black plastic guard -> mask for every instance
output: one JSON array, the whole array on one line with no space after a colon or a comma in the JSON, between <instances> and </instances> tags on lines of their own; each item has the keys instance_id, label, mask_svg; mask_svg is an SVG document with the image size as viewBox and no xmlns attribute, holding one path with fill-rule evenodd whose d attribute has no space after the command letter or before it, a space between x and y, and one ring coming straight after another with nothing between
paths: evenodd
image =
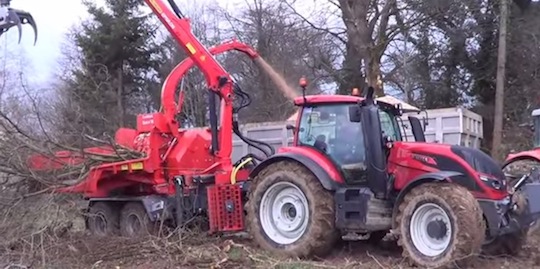
<instances>
[{"instance_id":1,"label":"black plastic guard","mask_svg":"<svg viewBox=\"0 0 540 269\"><path fill-rule=\"evenodd\" d=\"M528 213L525 219L521 220L531 223L536 220L540 219L540 183L536 182L526 184L521 188L526 197L528 201L528 209L527 207Z\"/></svg>"}]
</instances>

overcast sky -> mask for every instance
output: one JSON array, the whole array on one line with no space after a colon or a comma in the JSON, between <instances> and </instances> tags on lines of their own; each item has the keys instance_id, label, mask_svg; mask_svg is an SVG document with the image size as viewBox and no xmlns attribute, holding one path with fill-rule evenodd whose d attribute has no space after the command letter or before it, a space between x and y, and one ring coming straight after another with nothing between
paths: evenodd
<instances>
[{"instance_id":1,"label":"overcast sky","mask_svg":"<svg viewBox=\"0 0 540 269\"><path fill-rule=\"evenodd\" d=\"M38 29L38 41L36 45L33 44L34 38L32 28L28 25L23 26L21 46L17 46L18 33L16 28L12 28L8 33L0 37L1 56L7 55L5 48L8 43L10 50L18 50L24 54L26 58L32 65L32 73L36 75L31 79L35 82L47 82L56 70L61 51L61 46L65 39L65 35L71 26L88 17L86 10L80 0L56 0L52 1L34 0L12 0L11 5L14 8L24 10L30 12L33 16L36 22ZM177 0L179 4L185 1Z\"/></svg>"},{"instance_id":2,"label":"overcast sky","mask_svg":"<svg viewBox=\"0 0 540 269\"><path fill-rule=\"evenodd\" d=\"M11 5L14 8L24 10L30 12L33 16L37 24L38 30L38 41L35 46L33 45L34 35L32 28L28 25L23 26L21 45L22 46L22 51L33 66L33 73L37 76L32 80L42 81L46 81L54 71L57 65L57 61L60 54L60 45L65 40L64 36L70 26L86 16L86 12L80 1L76 0L56 0L52 1L34 0L12 0ZM10 48L14 48L21 49L21 47L16 46L18 35L16 28L12 28L7 35L3 35L0 39L3 48L8 42ZM5 49L2 53L5 55Z\"/></svg>"},{"instance_id":3,"label":"overcast sky","mask_svg":"<svg viewBox=\"0 0 540 269\"><path fill-rule=\"evenodd\" d=\"M51 76L56 72L61 51L61 46L65 39L65 35L71 26L88 17L85 7L82 5L81 0L55 0L51 1L35 0L12 0L11 7L27 11L32 14L37 24L38 30L38 40L36 45L33 44L34 38L34 34L32 28L28 25L23 26L21 46L17 45L18 32L16 28L12 28L8 33L0 36L0 59L7 55L6 46L10 51L17 50L23 54L30 63L32 70L27 73L36 74L30 78L31 82L40 83L44 83L50 80ZM221 6L230 10L235 10L234 6L245 2L245 0L197 0L197 6L204 2L217 2ZM194 4L193 0L175 0L182 10L188 9ZM97 4L104 0L96 0Z\"/></svg>"}]
</instances>

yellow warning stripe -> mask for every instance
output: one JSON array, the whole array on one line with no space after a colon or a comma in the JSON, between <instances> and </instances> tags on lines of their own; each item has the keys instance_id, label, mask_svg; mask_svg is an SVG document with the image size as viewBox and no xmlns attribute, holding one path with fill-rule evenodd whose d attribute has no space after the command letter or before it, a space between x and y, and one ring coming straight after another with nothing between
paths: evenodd
<instances>
[{"instance_id":1,"label":"yellow warning stripe","mask_svg":"<svg viewBox=\"0 0 540 269\"><path fill-rule=\"evenodd\" d=\"M141 162L136 162L138 163L126 164L121 166L120 169L121 171L125 171L130 170L129 167L130 164L131 166L131 170L143 170L143 163Z\"/></svg>"},{"instance_id":2,"label":"yellow warning stripe","mask_svg":"<svg viewBox=\"0 0 540 269\"><path fill-rule=\"evenodd\" d=\"M191 54L195 54L196 53L196 49L194 47L191 43L186 43L186 46L189 51Z\"/></svg>"}]
</instances>

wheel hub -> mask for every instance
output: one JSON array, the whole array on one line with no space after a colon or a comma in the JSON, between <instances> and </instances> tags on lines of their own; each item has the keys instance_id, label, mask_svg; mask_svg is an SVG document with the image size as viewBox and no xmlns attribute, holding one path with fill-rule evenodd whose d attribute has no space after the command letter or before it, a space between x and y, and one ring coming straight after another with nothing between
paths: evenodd
<instances>
[{"instance_id":1,"label":"wheel hub","mask_svg":"<svg viewBox=\"0 0 540 269\"><path fill-rule=\"evenodd\" d=\"M439 240L443 239L443 238L446 234L448 229L447 229L446 225L441 219L437 219L428 223L427 228L427 232L430 237Z\"/></svg>"},{"instance_id":2,"label":"wheel hub","mask_svg":"<svg viewBox=\"0 0 540 269\"><path fill-rule=\"evenodd\" d=\"M450 245L452 230L450 219L447 213L439 205L432 203L428 203L420 206L416 209L411 218L410 227L411 241L419 252L426 256L433 257L442 254Z\"/></svg>"},{"instance_id":3,"label":"wheel hub","mask_svg":"<svg viewBox=\"0 0 540 269\"><path fill-rule=\"evenodd\" d=\"M287 203L282 206L282 213L283 217L291 221L294 220L297 215L297 212L295 207L294 204L290 203Z\"/></svg>"},{"instance_id":4,"label":"wheel hub","mask_svg":"<svg viewBox=\"0 0 540 269\"><path fill-rule=\"evenodd\" d=\"M287 182L278 182L270 187L265 193L261 200L261 205L259 213L261 221L261 226L269 238L275 242L281 244L291 244L298 240L304 233L307 228L309 217L309 209L307 199L301 190L294 184Z\"/></svg>"}]
</instances>

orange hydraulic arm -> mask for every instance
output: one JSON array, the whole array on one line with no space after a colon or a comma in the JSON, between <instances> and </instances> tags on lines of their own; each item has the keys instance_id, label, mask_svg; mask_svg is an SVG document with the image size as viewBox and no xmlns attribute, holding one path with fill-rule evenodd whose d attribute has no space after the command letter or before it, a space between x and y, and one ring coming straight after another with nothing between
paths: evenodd
<instances>
[{"instance_id":1,"label":"orange hydraulic arm","mask_svg":"<svg viewBox=\"0 0 540 269\"><path fill-rule=\"evenodd\" d=\"M233 135L233 93L234 86L230 75L216 60L213 56L192 33L189 19L184 17L173 0L168 0L172 10L165 4L163 0L145 0L145 1L176 40L182 46L193 62L197 65L204 75L210 92L209 96L210 120L210 125L212 133L212 153L218 159L224 173L223 176L216 177L216 184L225 183L227 176L232 168L231 160ZM174 100L168 99L171 95L167 95L167 98L162 100L164 107L166 119L169 123L171 132L176 133L178 124L174 118L177 109L174 105ZM217 118L216 98L220 99L222 108L219 121ZM168 88L163 92L169 92L174 91L175 85L174 86L168 78L168 83L163 86Z\"/></svg>"},{"instance_id":2,"label":"orange hydraulic arm","mask_svg":"<svg viewBox=\"0 0 540 269\"><path fill-rule=\"evenodd\" d=\"M181 92L176 105L175 99L175 95L177 88L177 86L180 82L182 78L186 73L192 67L194 63L190 57L177 65L167 77L162 87L161 100L164 112L167 118L174 119L175 115L181 112L183 100L183 91ZM259 57L258 53L254 49L249 46L234 39L211 48L208 51L214 55L233 50L241 52L249 56L250 58L255 59Z\"/></svg>"}]
</instances>

